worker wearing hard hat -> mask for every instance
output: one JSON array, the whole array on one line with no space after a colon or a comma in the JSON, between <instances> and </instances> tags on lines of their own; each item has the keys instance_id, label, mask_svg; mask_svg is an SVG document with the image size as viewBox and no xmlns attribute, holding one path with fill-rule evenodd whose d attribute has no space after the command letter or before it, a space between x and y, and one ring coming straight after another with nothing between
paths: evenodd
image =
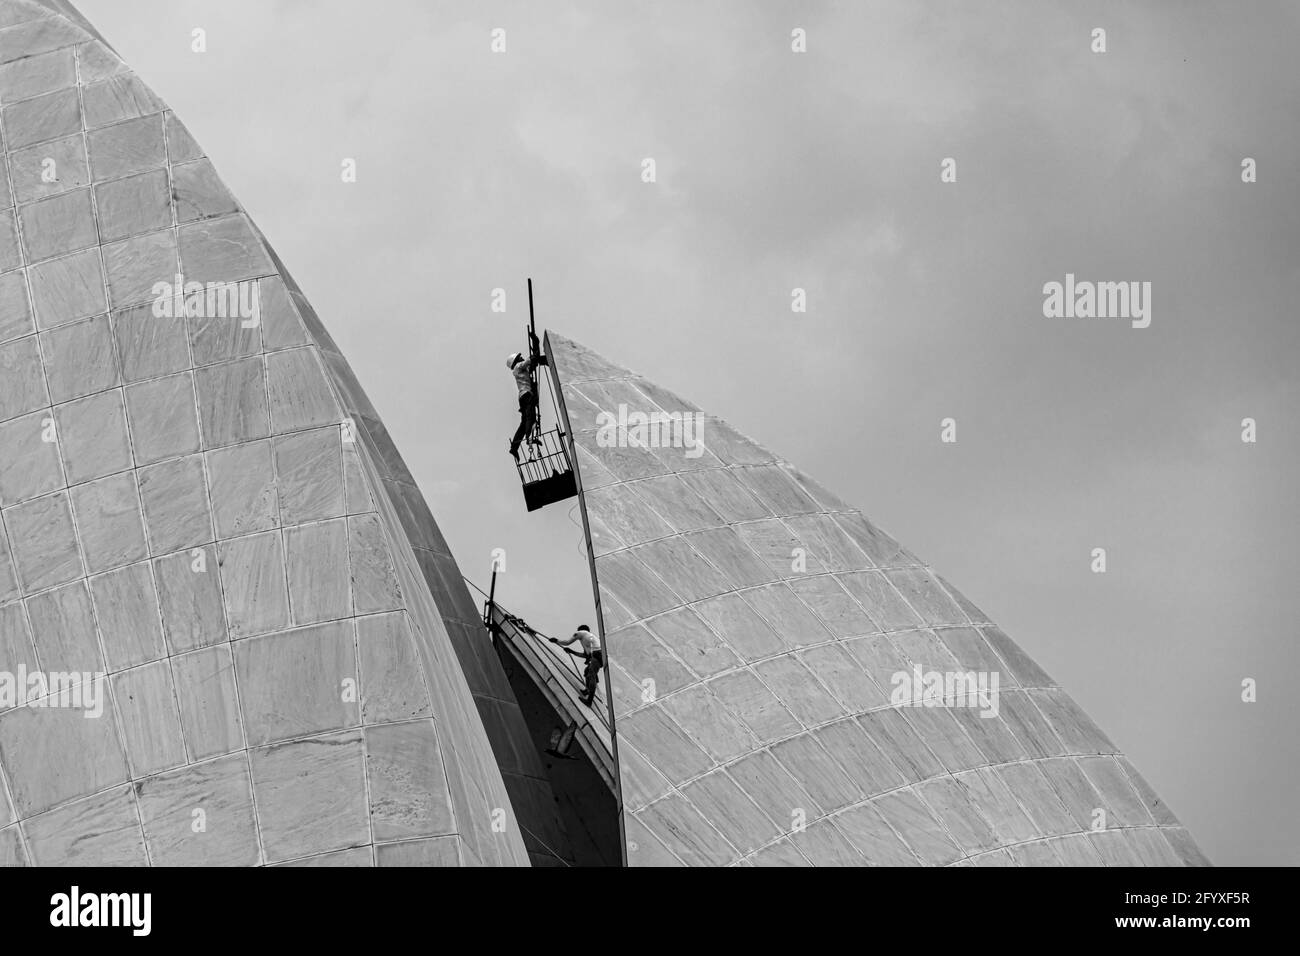
<instances>
[{"instance_id":1,"label":"worker wearing hard hat","mask_svg":"<svg viewBox=\"0 0 1300 956\"><path fill-rule=\"evenodd\" d=\"M511 371L515 379L518 391L520 423L510 443L509 452L517 462L520 444L531 434L537 421L538 405L538 395L534 384L533 373L537 366L547 364L547 360L536 347L536 341L534 338L533 358L527 359L519 352L512 353L507 360L507 366Z\"/></svg>"}]
</instances>

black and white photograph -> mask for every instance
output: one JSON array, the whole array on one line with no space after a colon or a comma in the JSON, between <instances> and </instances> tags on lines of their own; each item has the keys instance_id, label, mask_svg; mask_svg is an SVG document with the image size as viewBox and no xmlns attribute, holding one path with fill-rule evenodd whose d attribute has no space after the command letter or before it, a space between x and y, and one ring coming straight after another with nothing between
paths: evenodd
<instances>
[{"instance_id":1,"label":"black and white photograph","mask_svg":"<svg viewBox=\"0 0 1300 956\"><path fill-rule=\"evenodd\" d=\"M166 892L237 903L218 868L262 867L245 890L270 914L341 894L425 893L484 929L501 920L500 895L532 920L610 927L671 887L649 871L586 884L565 869L884 868L838 885L909 924L937 919L935 897L1000 908L1014 890L1045 930L1230 941L1257 927L1249 874L1300 865L1297 623L1285 610L1300 592L1300 312L1300 5L1292 0L771 0L0 0L0 895L23 927L195 941L197 927ZM328 868L550 868L547 881L504 878L302 873ZM762 878L681 883L687 897L794 891Z\"/></svg>"}]
</instances>

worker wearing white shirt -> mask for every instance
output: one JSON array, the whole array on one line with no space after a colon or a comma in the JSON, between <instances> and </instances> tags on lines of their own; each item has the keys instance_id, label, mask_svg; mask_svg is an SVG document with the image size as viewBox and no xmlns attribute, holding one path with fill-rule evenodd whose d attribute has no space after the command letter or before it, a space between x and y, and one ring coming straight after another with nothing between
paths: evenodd
<instances>
[{"instance_id":1,"label":"worker wearing white shirt","mask_svg":"<svg viewBox=\"0 0 1300 956\"><path fill-rule=\"evenodd\" d=\"M584 673L585 687L581 697L582 703L588 706L593 705L599 674L604 662L603 653L599 638L587 625L581 625L568 640L562 641L556 638L550 638L551 642L563 647L580 641L586 662Z\"/></svg>"}]
</instances>

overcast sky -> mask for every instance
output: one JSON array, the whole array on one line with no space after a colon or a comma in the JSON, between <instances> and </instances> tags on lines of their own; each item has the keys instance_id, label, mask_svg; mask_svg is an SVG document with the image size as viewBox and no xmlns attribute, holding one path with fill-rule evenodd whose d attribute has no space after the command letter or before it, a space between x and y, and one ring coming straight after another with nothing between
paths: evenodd
<instances>
[{"instance_id":1,"label":"overcast sky","mask_svg":"<svg viewBox=\"0 0 1300 956\"><path fill-rule=\"evenodd\" d=\"M508 548L501 599L544 630L561 631L591 617L590 583L570 504L527 516L505 445L516 419L505 355L524 346L525 277L534 277L540 325L557 329L720 415L849 499L979 603L1074 696L1148 777L1217 864L1300 863L1297 625L1287 610L1300 592L1297 284L1300 242L1300 7L1293 3L503 3L414 0L78 0L83 13L184 120L314 303L387 423L468 577L485 584L492 547ZM1043 317L1043 286L1070 273L1087 280L1152 282L1151 323ZM940 419L956 419L957 443L940 443ZM1244 678L1258 680L1258 703L1240 702ZM1258 183L1241 182L1242 158L1257 160ZM808 312L790 312L794 287L807 289ZM358 182L340 182L343 158L356 158ZM1258 420L1258 442L1240 441L1244 417ZM506 315L489 310L495 287L508 291ZM1089 570L1094 547L1107 549L1107 573ZM956 159L957 182L939 182L943 158ZM191 52L193 28L207 30L207 53ZM807 53L791 52L793 28L807 30ZM1093 27L1105 28L1107 53L1091 52ZM491 29L505 29L506 53L491 53ZM644 158L655 159L657 182L641 182Z\"/></svg>"}]
</instances>

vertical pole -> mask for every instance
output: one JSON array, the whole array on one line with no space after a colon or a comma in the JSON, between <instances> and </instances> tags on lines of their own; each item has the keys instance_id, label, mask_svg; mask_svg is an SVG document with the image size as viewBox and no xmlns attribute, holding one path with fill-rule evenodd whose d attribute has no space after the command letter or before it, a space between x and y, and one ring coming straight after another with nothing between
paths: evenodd
<instances>
[{"instance_id":1,"label":"vertical pole","mask_svg":"<svg viewBox=\"0 0 1300 956\"><path fill-rule=\"evenodd\" d=\"M556 370L551 368L551 380L558 399L557 418L567 429L568 434L563 441L569 453L574 474L590 573L599 639L604 652L603 673L613 769L615 781L615 798L619 825L622 865L627 868L627 836L615 714L610 676L610 661L602 609L588 514L575 443L573 439L562 390Z\"/></svg>"},{"instance_id":2,"label":"vertical pole","mask_svg":"<svg viewBox=\"0 0 1300 956\"><path fill-rule=\"evenodd\" d=\"M528 339L530 360L533 364L530 372L534 394L538 400L532 438L536 439L540 438L541 424L540 401L540 393L536 360L539 354L534 345L536 340L532 281L530 276L527 281L529 304L529 322Z\"/></svg>"},{"instance_id":3,"label":"vertical pole","mask_svg":"<svg viewBox=\"0 0 1300 956\"><path fill-rule=\"evenodd\" d=\"M535 322L532 283L530 276L527 281L529 304L529 330L530 350L531 352L531 344L532 340L535 335Z\"/></svg>"},{"instance_id":4,"label":"vertical pole","mask_svg":"<svg viewBox=\"0 0 1300 956\"><path fill-rule=\"evenodd\" d=\"M496 633L496 629L494 625L494 598L497 575L497 568L495 560L494 560L487 606L485 612L485 623L488 627L490 636L495 644Z\"/></svg>"}]
</instances>

